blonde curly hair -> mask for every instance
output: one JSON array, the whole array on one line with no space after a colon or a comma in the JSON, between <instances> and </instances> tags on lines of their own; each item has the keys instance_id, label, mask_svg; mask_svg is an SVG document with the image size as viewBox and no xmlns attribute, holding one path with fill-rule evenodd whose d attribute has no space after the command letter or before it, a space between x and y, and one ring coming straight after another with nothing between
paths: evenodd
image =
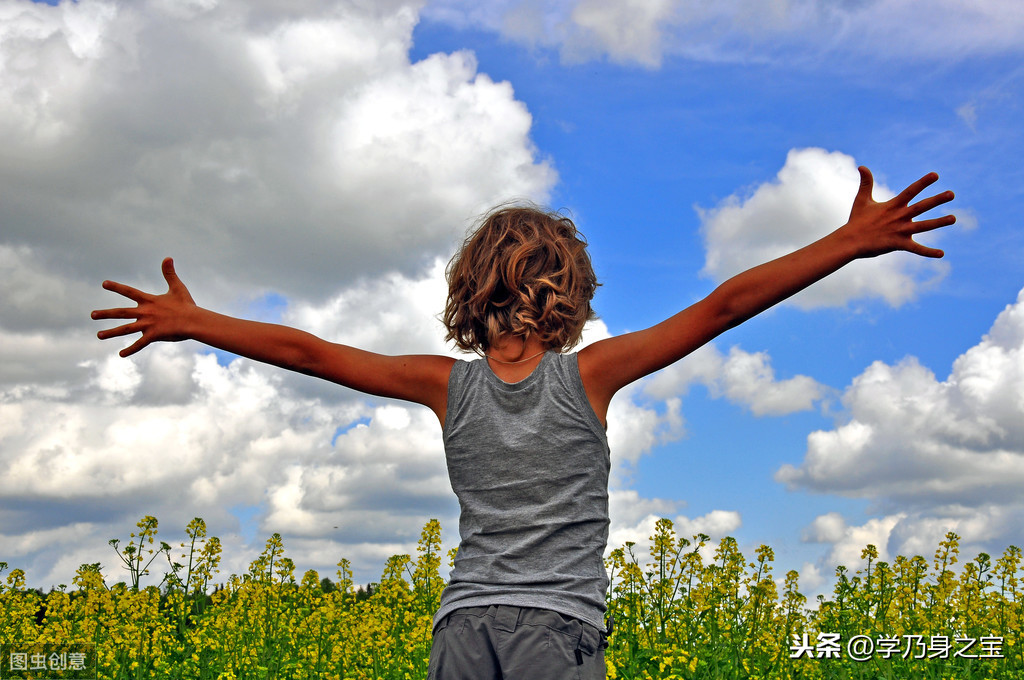
<instances>
[{"instance_id":1,"label":"blonde curly hair","mask_svg":"<svg viewBox=\"0 0 1024 680\"><path fill-rule=\"evenodd\" d=\"M446 340L453 340L460 350L486 352L502 334L509 334L527 339L535 336L549 349L564 351L578 344L585 322L597 318L590 304L598 284L587 250L587 243L569 217L530 205L501 205L484 216L478 227L472 230L446 269L449 292L442 320L447 330Z\"/></svg>"}]
</instances>

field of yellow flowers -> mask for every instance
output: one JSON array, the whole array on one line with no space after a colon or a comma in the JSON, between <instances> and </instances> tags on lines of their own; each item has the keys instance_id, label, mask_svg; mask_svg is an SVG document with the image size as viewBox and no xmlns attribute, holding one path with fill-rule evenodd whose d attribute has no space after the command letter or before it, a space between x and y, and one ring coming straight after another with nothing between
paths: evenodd
<instances>
[{"instance_id":1,"label":"field of yellow flowers","mask_svg":"<svg viewBox=\"0 0 1024 680\"><path fill-rule=\"evenodd\" d=\"M425 679L430 645L430 623L442 590L440 524L433 520L424 526L416 554L390 557L379 581L366 590L354 588L349 562L341 559L335 581L308 570L297 582L279 535L272 536L247 573L213 586L222 549L216 537L207 537L205 522L197 518L189 524L178 562L170 545L156 541L158 520L145 516L125 547L111 540L130 577L108 588L97 564L80 566L70 593L64 585L46 594L27 588L23 570L11 569L0 586L0 678L61 677L204 679L209 678L266 679L270 678ZM768 546L759 547L752 562L741 554L733 538L721 539L711 561L704 561L708 536L678 537L669 520L658 521L649 556L638 560L631 543L611 552L607 565L612 579L608 607L615 624L606 655L608 678L831 678L1024 679L1021 628L1024 602L1018 593L1021 550L1011 545L994 564L987 553L959 565L958 537L950 532L938 547L931 562L920 556L880 562L874 545L864 548L865 566L853 573L840 566L833 595L809 607L793 570L780 580L772 573L774 554ZM66 663L66 650L89 650L84 671L33 672L29 660L41 670L49 659ZM158 559L167 569L160 586L139 586Z\"/></svg>"}]
</instances>

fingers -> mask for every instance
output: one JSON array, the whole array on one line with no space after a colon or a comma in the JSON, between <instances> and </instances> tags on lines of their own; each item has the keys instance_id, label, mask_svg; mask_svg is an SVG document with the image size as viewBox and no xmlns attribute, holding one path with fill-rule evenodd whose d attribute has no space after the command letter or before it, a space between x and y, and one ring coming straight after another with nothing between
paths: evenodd
<instances>
[{"instance_id":1,"label":"fingers","mask_svg":"<svg viewBox=\"0 0 1024 680\"><path fill-rule=\"evenodd\" d=\"M942 217L918 221L912 223L914 228L914 233L926 232L954 224L957 218L953 215L947 215Z\"/></svg>"},{"instance_id":2,"label":"fingers","mask_svg":"<svg viewBox=\"0 0 1024 680\"><path fill-rule=\"evenodd\" d=\"M136 324L126 324L110 329L102 330L97 333L97 337L101 340L119 337L142 331ZM145 334L128 347L119 351L120 357L127 357L138 352L151 343L151 339ZM112 311L120 311L118 310L109 310Z\"/></svg>"},{"instance_id":3,"label":"fingers","mask_svg":"<svg viewBox=\"0 0 1024 680\"><path fill-rule=\"evenodd\" d=\"M114 309L96 310L91 313L91 317L93 320L116 319L121 319L138 318L138 308L116 308Z\"/></svg>"},{"instance_id":4,"label":"fingers","mask_svg":"<svg viewBox=\"0 0 1024 680\"><path fill-rule=\"evenodd\" d=\"M873 184L873 176L869 169L865 166L859 166L858 170L860 174L860 185L854 202L864 202L872 200Z\"/></svg>"},{"instance_id":5,"label":"fingers","mask_svg":"<svg viewBox=\"0 0 1024 680\"><path fill-rule=\"evenodd\" d=\"M134 354L146 347L150 343L149 339L144 336L139 338L136 342L119 352L119 356L125 358Z\"/></svg>"},{"instance_id":6,"label":"fingers","mask_svg":"<svg viewBox=\"0 0 1024 680\"><path fill-rule=\"evenodd\" d=\"M91 314L92 320L121 319L137 319L139 315L138 307L133 308L115 308L99 310L94 310ZM103 281L103 288L119 293L137 302L143 302L152 297L128 286L111 281ZM97 333L97 337L102 340L126 335L140 331L134 324L125 324L114 328L102 330Z\"/></svg>"},{"instance_id":7,"label":"fingers","mask_svg":"<svg viewBox=\"0 0 1024 680\"><path fill-rule=\"evenodd\" d=\"M938 173L931 172L914 182L905 189L897 196L892 200L896 203L906 205L916 196L922 192L926 188L938 180Z\"/></svg>"},{"instance_id":8,"label":"fingers","mask_svg":"<svg viewBox=\"0 0 1024 680\"><path fill-rule=\"evenodd\" d=\"M909 252L922 256L932 258L942 258L945 252L940 249L932 248L925 246L911 239L908 245L905 249Z\"/></svg>"},{"instance_id":9,"label":"fingers","mask_svg":"<svg viewBox=\"0 0 1024 680\"><path fill-rule=\"evenodd\" d=\"M97 333L97 337L102 340L126 335L140 331L132 324L124 324L124 325L109 329L102 330Z\"/></svg>"},{"instance_id":10,"label":"fingers","mask_svg":"<svg viewBox=\"0 0 1024 680\"><path fill-rule=\"evenodd\" d=\"M953 191L946 191L936 195L922 200L914 204L909 206L910 213L911 217L915 217L928 211L933 209L938 206L951 201L955 198Z\"/></svg>"},{"instance_id":11,"label":"fingers","mask_svg":"<svg viewBox=\"0 0 1024 680\"><path fill-rule=\"evenodd\" d=\"M957 221L955 215L947 215L945 216L911 223L913 226L913 233L920 233L930 231L953 224ZM904 249L909 252L925 257L932 258L940 258L944 257L944 251L940 249L928 247L921 244L909 237Z\"/></svg>"},{"instance_id":12,"label":"fingers","mask_svg":"<svg viewBox=\"0 0 1024 680\"><path fill-rule=\"evenodd\" d=\"M153 296L127 285L107 280L102 283L103 288L124 296L136 302L142 302L152 299Z\"/></svg>"},{"instance_id":13,"label":"fingers","mask_svg":"<svg viewBox=\"0 0 1024 680\"><path fill-rule=\"evenodd\" d=\"M180 284L180 280L176 274L172 258L168 257L163 260L161 265L162 273L169 287L173 289L176 285Z\"/></svg>"},{"instance_id":14,"label":"fingers","mask_svg":"<svg viewBox=\"0 0 1024 680\"><path fill-rule=\"evenodd\" d=\"M181 300L194 304L192 297L185 285L176 274L172 258L169 257L164 259L161 266L163 275L168 285L169 292Z\"/></svg>"}]
</instances>

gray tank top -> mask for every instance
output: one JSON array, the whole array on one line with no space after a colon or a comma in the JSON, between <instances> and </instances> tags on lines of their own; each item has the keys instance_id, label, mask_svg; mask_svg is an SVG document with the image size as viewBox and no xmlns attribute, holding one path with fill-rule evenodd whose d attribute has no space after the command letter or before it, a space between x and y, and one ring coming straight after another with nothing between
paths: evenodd
<instances>
[{"instance_id":1,"label":"gray tank top","mask_svg":"<svg viewBox=\"0 0 1024 680\"><path fill-rule=\"evenodd\" d=\"M485 360L459 361L452 368L448 385L446 422L443 437L450 480L460 503L460 547L434 622L460 607L500 604L546 608L580 619L602 629L608 580L603 561L609 527L608 504L609 450L606 432L589 403L580 378L576 354L547 352L533 373L518 383L506 383L495 375Z\"/></svg>"}]
</instances>

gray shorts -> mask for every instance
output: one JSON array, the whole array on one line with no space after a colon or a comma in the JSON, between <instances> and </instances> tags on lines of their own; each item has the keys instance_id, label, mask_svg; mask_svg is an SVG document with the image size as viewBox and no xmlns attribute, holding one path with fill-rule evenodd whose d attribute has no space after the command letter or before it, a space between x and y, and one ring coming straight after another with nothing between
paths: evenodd
<instances>
[{"instance_id":1,"label":"gray shorts","mask_svg":"<svg viewBox=\"0 0 1024 680\"><path fill-rule=\"evenodd\" d=\"M501 605L483 607L469 607L457 609L439 621L435 628L427 678L431 680L571 680L603 680L606 676L604 650L607 645L606 634L591 625L551 610Z\"/></svg>"}]
</instances>

